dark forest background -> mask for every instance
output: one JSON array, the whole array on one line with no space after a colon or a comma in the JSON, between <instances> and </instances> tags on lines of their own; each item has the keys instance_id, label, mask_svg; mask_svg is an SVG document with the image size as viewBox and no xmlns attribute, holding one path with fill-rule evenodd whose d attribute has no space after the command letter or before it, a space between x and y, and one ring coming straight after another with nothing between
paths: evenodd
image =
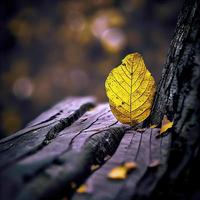
<instances>
[{"instance_id":1,"label":"dark forest background","mask_svg":"<svg viewBox=\"0 0 200 200\"><path fill-rule=\"evenodd\" d=\"M106 101L104 86L105 79L111 69L119 64L121 59L127 54L133 52L138 52L142 54L146 64L158 82L169 46L177 20L178 14L181 8L182 1L166 0L78 0L75 1L71 0L66 1L44 0L39 1L33 0L2 0L0 3L0 61L1 71L0 75L1 83L0 97L1 109L0 137L4 137L22 128L25 124L57 101L67 96L91 95L96 96L99 101Z\"/></svg>"}]
</instances>

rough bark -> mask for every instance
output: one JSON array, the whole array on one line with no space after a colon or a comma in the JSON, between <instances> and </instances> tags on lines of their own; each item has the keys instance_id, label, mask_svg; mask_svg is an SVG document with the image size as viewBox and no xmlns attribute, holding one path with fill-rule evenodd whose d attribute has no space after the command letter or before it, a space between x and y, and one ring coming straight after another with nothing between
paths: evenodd
<instances>
[{"instance_id":1,"label":"rough bark","mask_svg":"<svg viewBox=\"0 0 200 200\"><path fill-rule=\"evenodd\" d=\"M200 94L199 90L200 86L200 4L199 0L191 0L189 1L185 1L183 8L180 14L175 33L174 38L171 44L166 64L164 68L157 95L155 99L154 107L152 112L151 119L153 123L159 123L165 113L172 120L174 121L173 129L171 130L172 140L168 165L165 175L159 185L160 196L164 196L167 198L176 194L177 198L184 199L194 198L192 196L196 191L200 189L192 180L195 176L197 181L199 177L197 169L200 153L199 154L200 134ZM170 188L170 189L166 194L166 188Z\"/></svg>"}]
</instances>

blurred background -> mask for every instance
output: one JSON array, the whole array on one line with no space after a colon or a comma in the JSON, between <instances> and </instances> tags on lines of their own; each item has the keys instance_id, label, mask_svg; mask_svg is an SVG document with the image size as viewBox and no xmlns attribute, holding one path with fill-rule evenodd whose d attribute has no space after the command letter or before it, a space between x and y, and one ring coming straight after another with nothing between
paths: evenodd
<instances>
[{"instance_id":1,"label":"blurred background","mask_svg":"<svg viewBox=\"0 0 200 200\"><path fill-rule=\"evenodd\" d=\"M0 126L0 138L9 135L22 128L27 123L50 106L67 96L82 95L93 95L97 97L99 101L106 101L104 82L110 70L114 67L120 64L121 59L127 54L133 52L138 52L142 54L148 68L152 73L158 82L161 72L173 34L182 2L171 0L70 0L42 0L38 1L34 0L1 0L0 5L0 61L1 71L0 76L1 84L0 101L1 105L0 110L1 121Z\"/></svg>"}]
</instances>

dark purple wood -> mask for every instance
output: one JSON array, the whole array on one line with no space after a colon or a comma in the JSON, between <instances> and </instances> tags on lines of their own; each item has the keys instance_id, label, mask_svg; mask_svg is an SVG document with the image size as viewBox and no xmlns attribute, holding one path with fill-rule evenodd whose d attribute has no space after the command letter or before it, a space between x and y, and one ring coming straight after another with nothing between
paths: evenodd
<instances>
[{"instance_id":1,"label":"dark purple wood","mask_svg":"<svg viewBox=\"0 0 200 200\"><path fill-rule=\"evenodd\" d=\"M0 173L0 186L3 182L3 187L0 188L1 199L11 199L16 198L23 199L33 193L29 199L44 199L52 192L51 196L56 198L62 194L66 185L70 185L72 180L78 181L77 185L79 184L80 180L87 176L91 173L90 168L92 164L98 163L101 165L104 161L104 157L113 154L123 135L126 127L117 122L111 113L108 104L102 104L87 112L72 124L60 131L54 130L55 123L43 134L44 128L40 129L37 134L39 139L44 136L42 146L33 151L27 153L8 165L9 166ZM33 149L35 137L31 138L30 133L27 135L22 135L20 138L24 137L32 139L32 142L19 145L16 140L12 140L17 151L26 152L29 144ZM8 154L2 154L6 157L9 153L13 149L8 149ZM71 170L68 170L69 166L73 166ZM54 191L55 189L59 191L59 193ZM13 192L9 192L12 188ZM38 140L35 141L36 145Z\"/></svg>"},{"instance_id":2,"label":"dark purple wood","mask_svg":"<svg viewBox=\"0 0 200 200\"><path fill-rule=\"evenodd\" d=\"M153 186L149 185L141 186L140 182L142 178L144 183L149 182L147 174L149 169L153 172L150 176L154 178L155 184L159 179L161 174L158 174L163 170L162 166L166 164L167 158L167 154L161 153L169 150L169 142L170 136L162 137L158 138L156 137L159 133L159 129L148 129L143 133L138 132L131 130L127 130L118 148L113 156L100 168L96 171L89 177L85 183L89 190L85 193L77 193L73 196L72 200L99 200L103 199L110 200L115 200L119 199L128 200L139 194L138 191L143 186L142 195L149 195L155 185L153 181ZM132 162L130 161L136 162L138 166L137 169L131 172L126 179L122 180L112 180L108 178L108 174L113 168L122 164L125 162ZM160 165L151 166L153 161L160 162ZM151 190L147 190L150 186Z\"/></svg>"}]
</instances>

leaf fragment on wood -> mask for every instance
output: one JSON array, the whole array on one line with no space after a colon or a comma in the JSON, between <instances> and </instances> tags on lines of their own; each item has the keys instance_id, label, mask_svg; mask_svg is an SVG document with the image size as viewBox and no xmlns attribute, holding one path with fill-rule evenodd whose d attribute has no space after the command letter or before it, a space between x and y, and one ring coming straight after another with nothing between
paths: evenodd
<instances>
[{"instance_id":1,"label":"leaf fragment on wood","mask_svg":"<svg viewBox=\"0 0 200 200\"><path fill-rule=\"evenodd\" d=\"M160 130L160 134L163 134L164 133L173 126L173 121L168 120L168 119L166 115L165 114L162 121L162 125Z\"/></svg>"},{"instance_id":2,"label":"leaf fragment on wood","mask_svg":"<svg viewBox=\"0 0 200 200\"><path fill-rule=\"evenodd\" d=\"M149 163L148 167L150 168L154 168L157 167L161 164L160 161L161 160L156 159L154 160L153 160Z\"/></svg>"},{"instance_id":3,"label":"leaf fragment on wood","mask_svg":"<svg viewBox=\"0 0 200 200\"><path fill-rule=\"evenodd\" d=\"M112 156L108 155L104 157L104 161L106 161L110 159L111 157Z\"/></svg>"},{"instance_id":4,"label":"leaf fragment on wood","mask_svg":"<svg viewBox=\"0 0 200 200\"><path fill-rule=\"evenodd\" d=\"M111 170L108 175L108 178L112 179L116 179L121 180L127 178L128 173L133 170L137 168L137 164L134 162L125 162L123 165L119 166L116 167Z\"/></svg>"},{"instance_id":5,"label":"leaf fragment on wood","mask_svg":"<svg viewBox=\"0 0 200 200\"><path fill-rule=\"evenodd\" d=\"M137 163L135 162L125 162L124 165L125 168L129 170L133 170L137 168Z\"/></svg>"},{"instance_id":6,"label":"leaf fragment on wood","mask_svg":"<svg viewBox=\"0 0 200 200\"><path fill-rule=\"evenodd\" d=\"M87 193L88 192L88 188L86 184L82 184L76 191L78 193Z\"/></svg>"},{"instance_id":7,"label":"leaf fragment on wood","mask_svg":"<svg viewBox=\"0 0 200 200\"><path fill-rule=\"evenodd\" d=\"M92 165L91 167L91 171L93 171L97 170L100 166L101 165Z\"/></svg>"},{"instance_id":8,"label":"leaf fragment on wood","mask_svg":"<svg viewBox=\"0 0 200 200\"><path fill-rule=\"evenodd\" d=\"M126 178L127 176L127 169L123 166L118 166L114 168L109 172L108 177L108 178L113 179L121 180Z\"/></svg>"},{"instance_id":9,"label":"leaf fragment on wood","mask_svg":"<svg viewBox=\"0 0 200 200\"><path fill-rule=\"evenodd\" d=\"M151 127L149 128L155 128L159 125L154 124L149 126Z\"/></svg>"}]
</instances>

